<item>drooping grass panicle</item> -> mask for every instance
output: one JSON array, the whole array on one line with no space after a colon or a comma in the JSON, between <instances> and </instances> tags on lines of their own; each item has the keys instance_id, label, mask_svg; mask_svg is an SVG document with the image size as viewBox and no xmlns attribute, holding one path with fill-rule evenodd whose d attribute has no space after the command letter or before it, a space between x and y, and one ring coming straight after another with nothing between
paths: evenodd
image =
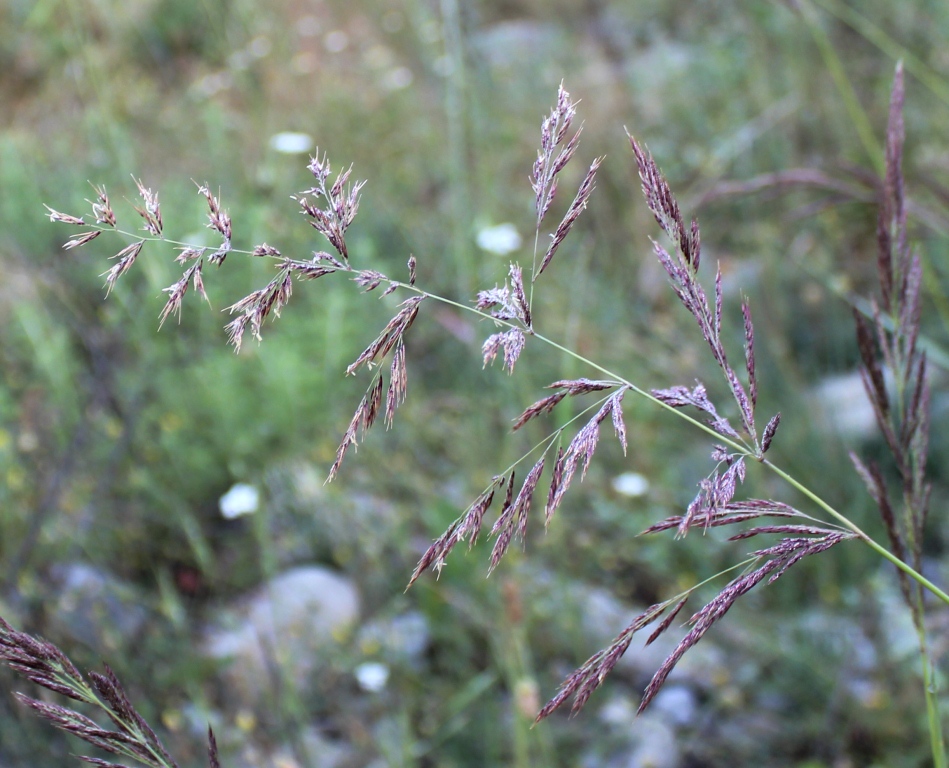
<instances>
[{"instance_id":1,"label":"drooping grass panicle","mask_svg":"<svg viewBox=\"0 0 949 768\"><path fill-rule=\"evenodd\" d=\"M557 693L538 713L535 722L539 722L552 714L573 696L572 710L574 714L581 709L593 693L603 682L629 647L635 634L650 625L666 613L666 617L652 634L647 643L652 642L670 626L675 617L688 599L687 595L680 599L673 599L653 605L635 617L632 621L614 640L610 645L592 656L579 668L565 679Z\"/></svg>"},{"instance_id":2,"label":"drooping grass panicle","mask_svg":"<svg viewBox=\"0 0 949 768\"><path fill-rule=\"evenodd\" d=\"M64 706L36 699L21 693L16 694L17 699L58 728L77 737L106 752L135 761L150 768L177 768L177 763L167 751L156 733L134 707L114 672L106 666L104 673L91 672L87 680L56 645L16 630L0 617L0 662L25 679L43 688L103 712L111 721L114 728L103 727L90 717ZM219 768L216 743L209 728L209 756L211 768ZM78 756L80 760L105 768L117 768L119 764L93 757Z\"/></svg>"},{"instance_id":3,"label":"drooping grass panicle","mask_svg":"<svg viewBox=\"0 0 949 768\"><path fill-rule=\"evenodd\" d=\"M144 239L131 244L117 253L113 258L118 260L112 268L102 275L106 280L106 296L110 294L118 278L127 273L135 262L141 251L145 243Z\"/></svg>"},{"instance_id":4,"label":"drooping grass panicle","mask_svg":"<svg viewBox=\"0 0 949 768\"><path fill-rule=\"evenodd\" d=\"M86 224L83 218L60 212L44 204L44 207L49 211L47 215L51 222L63 223L76 226L85 226Z\"/></svg>"},{"instance_id":5,"label":"drooping grass panicle","mask_svg":"<svg viewBox=\"0 0 949 768\"><path fill-rule=\"evenodd\" d=\"M481 530L484 516L494 500L496 491L507 483L509 497L512 492L513 472L509 480L503 476L496 476L486 490L481 493L460 518L453 523L428 549L420 559L410 580L407 588L411 586L426 569L432 568L438 575L445 564L445 559L458 542L468 540L470 549L476 541ZM505 508L510 502L509 498L505 504Z\"/></svg>"},{"instance_id":6,"label":"drooping grass panicle","mask_svg":"<svg viewBox=\"0 0 949 768\"><path fill-rule=\"evenodd\" d=\"M492 334L486 339L482 346L483 366L489 365L496 357L499 351L503 350L504 369L512 374L515 365L526 345L526 333L532 330L532 318L530 306L524 287L521 267L515 263L511 263L509 271L509 281L502 286L480 291L477 295L475 305L476 309L486 312L492 317L508 324L517 323L506 330Z\"/></svg>"},{"instance_id":7,"label":"drooping grass panicle","mask_svg":"<svg viewBox=\"0 0 949 768\"><path fill-rule=\"evenodd\" d=\"M170 295L159 316L159 328L161 328L169 315L176 314L180 321L182 301L193 279L197 290L207 299L200 273L204 260L199 260L196 264L188 268L177 282L162 290ZM139 245L138 251L142 250ZM121 262L117 266L121 266Z\"/></svg>"},{"instance_id":8,"label":"drooping grass panicle","mask_svg":"<svg viewBox=\"0 0 949 768\"><path fill-rule=\"evenodd\" d=\"M278 274L263 288L255 291L225 309L236 318L225 326L229 341L234 347L236 352L240 351L244 332L249 324L253 338L259 341L262 339L261 328L264 321L272 312L278 318L282 309L287 303L292 293L292 275L295 265L289 260L285 260L278 265ZM181 288L181 295L187 290L187 280L192 272L199 274L200 263L186 271L181 281L167 289L171 294L166 310L176 298L180 306L180 298L173 289Z\"/></svg>"},{"instance_id":9,"label":"drooping grass panicle","mask_svg":"<svg viewBox=\"0 0 949 768\"><path fill-rule=\"evenodd\" d=\"M206 182L205 184L196 184L199 194L205 198L208 206L208 219L207 228L214 230L221 236L222 240L221 244L209 258L210 263L216 266L221 266L232 247L232 230L231 219L227 211L221 207L219 196L211 193L209 186Z\"/></svg>"},{"instance_id":10,"label":"drooping grass panicle","mask_svg":"<svg viewBox=\"0 0 949 768\"><path fill-rule=\"evenodd\" d=\"M490 536L495 537L495 542L491 555L489 573L495 569L506 552L510 543L516 538L520 538L522 542L526 541L527 515L530 509L533 495L543 469L545 456L541 456L525 479L516 497L513 494L515 475L513 469L508 479L508 493L501 511L490 532Z\"/></svg>"},{"instance_id":11,"label":"drooping grass panicle","mask_svg":"<svg viewBox=\"0 0 949 768\"><path fill-rule=\"evenodd\" d=\"M515 423L515 429L542 413L551 411L562 398L613 389L588 420L577 432L566 447L560 446L551 470L544 516L547 528L579 468L583 480L599 440L600 424L610 417L618 440L625 450L628 446L621 404L628 387L619 382L576 379L555 382L548 387L559 390L529 407ZM496 477L491 485L469 508L464 516L455 521L430 547L420 561L409 584L414 583L422 572L430 567L438 569L444 566L445 558L455 544L466 537L472 544L480 528L484 513L490 505L496 488L507 481L507 496L490 533L495 539L489 569L494 570L514 540L525 542L529 514L535 493L548 462L547 456L561 430L550 437L541 456L532 466L515 497L515 473L513 469L507 479Z\"/></svg>"},{"instance_id":12,"label":"drooping grass panicle","mask_svg":"<svg viewBox=\"0 0 949 768\"><path fill-rule=\"evenodd\" d=\"M731 581L708 603L690 618L688 622L692 627L660 666L647 686L638 709L639 714L651 703L675 667L688 650L696 645L714 625L734 606L738 599L766 580L770 584L779 578L792 566L806 557L821 553L843 541L855 538L855 534L848 531L815 528L812 536L802 536L782 539L778 544L752 553L755 557L765 560L763 564Z\"/></svg>"},{"instance_id":13,"label":"drooping grass panicle","mask_svg":"<svg viewBox=\"0 0 949 768\"><path fill-rule=\"evenodd\" d=\"M526 329L530 329L532 325L532 318L529 303L524 288L522 270L519 264L512 263L509 268L509 281L502 286L484 290L478 292L475 303L476 309L486 312L493 318L504 321L517 321Z\"/></svg>"},{"instance_id":14,"label":"drooping grass panicle","mask_svg":"<svg viewBox=\"0 0 949 768\"><path fill-rule=\"evenodd\" d=\"M621 383L617 381L596 381L583 378L574 380L561 380L548 385L546 389L554 389L558 391L537 401L526 409L522 413L514 422L511 430L516 431L533 419L541 415L550 413L559 402L568 396L575 396L620 387Z\"/></svg>"},{"instance_id":15,"label":"drooping grass panicle","mask_svg":"<svg viewBox=\"0 0 949 768\"><path fill-rule=\"evenodd\" d=\"M64 250L70 250L87 244L96 238L101 234L101 230L95 230L75 235L62 246Z\"/></svg>"},{"instance_id":16,"label":"drooping grass panicle","mask_svg":"<svg viewBox=\"0 0 949 768\"><path fill-rule=\"evenodd\" d=\"M484 516L494 500L496 491L506 485L506 494L498 516L488 534L495 539L490 559L489 574L497 567L512 542L518 540L525 545L531 507L535 493L545 468L548 446L528 472L515 496L516 469L512 469L508 475L495 477L489 487L478 496L461 517L454 521L449 527L428 549L421 557L409 583L410 587L426 569L432 568L438 574L444 566L446 557L458 542L466 540L473 546L482 527Z\"/></svg>"},{"instance_id":17,"label":"drooping grass panicle","mask_svg":"<svg viewBox=\"0 0 949 768\"><path fill-rule=\"evenodd\" d=\"M426 297L422 295L408 297L400 306L400 309L387 324L372 343L346 369L347 375L352 375L361 367L365 365L372 365L380 358L384 357L394 348L414 322L418 314L420 304Z\"/></svg>"},{"instance_id":18,"label":"drooping grass panicle","mask_svg":"<svg viewBox=\"0 0 949 768\"><path fill-rule=\"evenodd\" d=\"M551 240L535 276L531 279L535 279L547 269L559 247L571 230L581 214L586 208L595 186L596 173L605 158L599 157L592 162L567 212L555 231L551 236Z\"/></svg>"},{"instance_id":19,"label":"drooping grass panicle","mask_svg":"<svg viewBox=\"0 0 949 768\"><path fill-rule=\"evenodd\" d=\"M414 295L402 302L399 310L370 345L346 369L346 374L353 375L361 366L371 367L391 352L393 356L390 365L390 381L385 399L385 419L387 427L391 427L395 410L404 400L407 387L407 375L404 336L418 315L419 306L426 297L422 295ZM357 433L365 434L371 427L375 420L383 400L383 376L380 372L375 378L358 406L338 448L335 460L328 475L327 483L335 478L350 447L357 445Z\"/></svg>"},{"instance_id":20,"label":"drooping grass panicle","mask_svg":"<svg viewBox=\"0 0 949 768\"><path fill-rule=\"evenodd\" d=\"M526 345L525 333L518 328L512 328L508 330L493 334L487 338L482 347L483 362L486 367L496 358L499 351L503 350L503 368L513 374L514 367Z\"/></svg>"},{"instance_id":21,"label":"drooping grass panicle","mask_svg":"<svg viewBox=\"0 0 949 768\"><path fill-rule=\"evenodd\" d=\"M709 527L717 512L731 502L737 490L738 483L744 482L746 472L744 457L729 455L726 460L727 468L722 472L716 470L708 477L701 481L698 494L689 505L685 514L681 520L677 532L677 536L685 536L692 524L697 521L705 528Z\"/></svg>"},{"instance_id":22,"label":"drooping grass panicle","mask_svg":"<svg viewBox=\"0 0 949 768\"><path fill-rule=\"evenodd\" d=\"M648 206L658 224L676 246L680 261L680 266L694 274L698 272L701 255L699 230L697 221L693 219L689 228L686 227L677 202L665 178L649 153L632 136L627 134L636 159L643 191Z\"/></svg>"},{"instance_id":23,"label":"drooping grass panicle","mask_svg":"<svg viewBox=\"0 0 949 768\"><path fill-rule=\"evenodd\" d=\"M762 454L767 452L780 424L781 418L781 413L777 412L767 423L762 433L761 444L761 448Z\"/></svg>"},{"instance_id":24,"label":"drooping grass panicle","mask_svg":"<svg viewBox=\"0 0 949 768\"><path fill-rule=\"evenodd\" d=\"M921 560L923 527L927 516L931 486L926 480L930 419L929 410L930 390L925 353L918 348L921 319L922 267L919 255L909 246L902 163L904 135L903 116L904 91L902 65L898 65L893 84L885 146L886 169L880 195L877 225L879 303L873 301L873 323L855 310L857 344L862 365L860 372L879 427L888 447L900 481L899 504L892 504L882 468L874 462L865 465L855 454L851 455L855 468L867 487L881 514L894 554L918 568ZM914 588L900 571L901 588L918 624L922 623L918 586Z\"/></svg>"},{"instance_id":25,"label":"drooping grass panicle","mask_svg":"<svg viewBox=\"0 0 949 768\"><path fill-rule=\"evenodd\" d=\"M626 431L622 416L621 403L627 387L621 385L617 390L609 395L595 414L576 434L566 448L560 452L554 466L545 512L545 523L548 527L555 512L559 507L576 473L577 469L581 468L581 482L584 478L598 443L600 424L609 416L614 424L614 431L626 451Z\"/></svg>"},{"instance_id":26,"label":"drooping grass panicle","mask_svg":"<svg viewBox=\"0 0 949 768\"><path fill-rule=\"evenodd\" d=\"M764 517L790 518L805 517L801 512L786 504L770 500L756 499L725 503L709 511L711 513L702 521L706 527L718 527L737 524ZM675 515L648 527L640 535L650 534L672 529L678 530L681 526L685 515Z\"/></svg>"},{"instance_id":27,"label":"drooping grass panicle","mask_svg":"<svg viewBox=\"0 0 949 768\"><path fill-rule=\"evenodd\" d=\"M721 370L738 407L742 428L753 446L755 455L760 458L765 451L764 442L760 440L755 421L758 390L755 364L754 331L748 302L743 300L744 346L747 389L729 363L722 337L723 294L721 268L716 269L713 303L709 302L707 295L698 278L698 271L701 259L701 246L698 222L694 218L687 228L676 199L663 175L650 154L630 135L629 140L635 156L646 202L657 222L675 246L675 256L669 254L660 243L653 241L655 254L668 275L672 287L680 301L694 317L717 365ZM719 417L705 395L702 386L701 401L686 403L698 407L713 416L712 428L730 437L739 437L734 429L723 419ZM677 406L671 390L657 390L652 393L668 404ZM772 417L767 445L771 444L778 422Z\"/></svg>"},{"instance_id":28,"label":"drooping grass panicle","mask_svg":"<svg viewBox=\"0 0 949 768\"><path fill-rule=\"evenodd\" d=\"M691 390L683 386L676 386L665 389L654 389L650 392L655 398L668 405L675 407L693 406L712 417L707 422L717 433L740 440L740 435L731 425L726 418L720 416L709 398L704 384L696 380L696 386Z\"/></svg>"},{"instance_id":29,"label":"drooping grass panicle","mask_svg":"<svg viewBox=\"0 0 949 768\"><path fill-rule=\"evenodd\" d=\"M373 424L382 397L383 381L381 372L373 381L357 407L337 450L335 461L331 467L327 480L331 481L335 478L350 447L358 445L357 437L360 433L364 435Z\"/></svg>"},{"instance_id":30,"label":"drooping grass panicle","mask_svg":"<svg viewBox=\"0 0 949 768\"><path fill-rule=\"evenodd\" d=\"M405 401L408 381L406 363L406 350L404 342L401 338L395 345L390 366L390 377L386 395L385 420L387 429L392 427L395 411Z\"/></svg>"}]
</instances>

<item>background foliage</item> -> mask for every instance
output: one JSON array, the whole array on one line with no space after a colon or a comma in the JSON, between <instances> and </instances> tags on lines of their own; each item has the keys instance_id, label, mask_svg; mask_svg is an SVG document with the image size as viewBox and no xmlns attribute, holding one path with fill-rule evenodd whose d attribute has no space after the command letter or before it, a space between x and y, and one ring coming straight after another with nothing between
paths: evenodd
<instances>
[{"instance_id":1,"label":"background foliage","mask_svg":"<svg viewBox=\"0 0 949 768\"><path fill-rule=\"evenodd\" d=\"M528 176L540 123L563 79L585 120L581 162L606 153L596 193L569 254L562 254L537 305L544 331L649 387L685 384L706 372L687 318L667 295L647 238L656 232L641 201L623 126L648 144L683 203L701 219L707 263L722 262L733 322L741 291L750 297L758 328L762 412L783 411L780 461L872 533L878 531L869 500L848 465L846 447L879 451L877 435L842 428L827 390L858 363L846 295L867 295L874 268L872 175L880 169L888 90L897 56L908 64L906 183L917 208L914 235L927 269L927 341L938 355L945 342L949 164L946 140L949 11L942 2L592 2L367 0L258 3L169 0L7 0L0 8L0 257L3 266L0 415L0 614L59 643L84 667L108 658L146 714L164 725L172 752L197 763L205 722L213 720L228 764L329 765L301 734L313 733L349 747L346 765L626 765L651 726L629 716L650 670L631 665L576 718L527 729L544 696L613 633L617 621L732 562L741 545L634 538L636 532L687 504L706 469L707 446L664 415L627 400L631 455L605 452L553 528L486 580L487 549L457 554L441 577L401 592L422 548L503 468L541 435L509 435L508 423L550 380L587 374L564 361L527 352L515 377L479 367L482 329L449 312L412 328L412 388L397 431L374 434L332 487L320 487L361 389L341 373L388 317L343 281L298 289L284 317L237 358L225 345L220 310L267 279L261 266L234 260L207 282L214 311L187 301L181 325L156 332L161 289L177 278L171 258L148 252L106 302L100 282L111 244L62 252L63 233L43 217L43 202L63 211L84 211L90 181L107 184L114 199L135 194L130 172L160 193L167 231L202 238L202 204L191 179L220 188L242 248L265 240L294 255L320 248L288 198L308 185L305 156L280 153L270 139L299 130L369 183L349 241L355 263L395 274L416 253L421 283L463 300L504 278L507 261L475 245L479 231L510 220L526 236L533 221ZM847 546L757 597L716 632L708 679L686 679L694 711L675 725L676 765L922 765L927 751L916 674L901 655L892 576L858 546ZM418 611L429 634L417 666L388 662L393 674L381 694L360 690L352 671L377 651L343 637L323 650L319 672L305 685L272 684L238 705L221 692L221 665L199 653L203 628L215 611L288 565L319 562L351 577L362 595L362 622ZM85 634L62 616L62 568L80 562L114 577L148 616L128 634L112 615L90 616ZM0 763L53 766L78 749L0 697ZM943 368L934 383L934 493L927 568L943 584L947 443L938 428L947 405ZM725 196L726 184L788 169L818 169L865 194L798 186ZM252 483L265 495L260 513L237 521L222 520L217 500L235 482ZM648 478L649 493L629 499L611 481L628 470ZM750 494L785 494L766 478L751 477ZM855 646L870 655L870 669L854 668Z\"/></svg>"}]
</instances>

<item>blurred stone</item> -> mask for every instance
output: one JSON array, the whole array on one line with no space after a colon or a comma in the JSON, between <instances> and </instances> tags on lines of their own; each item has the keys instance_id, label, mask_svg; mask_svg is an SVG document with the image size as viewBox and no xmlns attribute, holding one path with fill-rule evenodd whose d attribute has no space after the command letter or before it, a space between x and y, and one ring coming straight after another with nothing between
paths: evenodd
<instances>
[{"instance_id":1,"label":"blurred stone","mask_svg":"<svg viewBox=\"0 0 949 768\"><path fill-rule=\"evenodd\" d=\"M636 94L637 119L641 124L661 122L663 115L667 113L669 96L676 82L685 78L696 54L694 47L669 38L654 36L649 45L638 50L635 56L629 58L626 64L627 74L632 92Z\"/></svg>"},{"instance_id":2,"label":"blurred stone","mask_svg":"<svg viewBox=\"0 0 949 768\"><path fill-rule=\"evenodd\" d=\"M829 427L841 437L861 440L873 437L878 429L872 404L868 398L859 372L855 371L851 373L825 377L813 387L809 394L808 399L823 417L812 421Z\"/></svg>"},{"instance_id":3,"label":"blurred stone","mask_svg":"<svg viewBox=\"0 0 949 768\"><path fill-rule=\"evenodd\" d=\"M138 591L107 572L85 563L69 563L54 566L51 575L57 592L50 611L51 626L55 632L60 632L94 649L114 650L142 631L149 614L144 605L145 599Z\"/></svg>"},{"instance_id":4,"label":"blurred stone","mask_svg":"<svg viewBox=\"0 0 949 768\"><path fill-rule=\"evenodd\" d=\"M638 704L628 696L621 695L609 698L600 708L597 714L599 719L608 725L626 729L635 721Z\"/></svg>"},{"instance_id":5,"label":"blurred stone","mask_svg":"<svg viewBox=\"0 0 949 768\"><path fill-rule=\"evenodd\" d=\"M874 578L875 592L879 607L880 616L885 619L880 625L890 660L906 660L917 658L919 653L918 636L896 580L889 573L881 572Z\"/></svg>"},{"instance_id":6,"label":"blurred stone","mask_svg":"<svg viewBox=\"0 0 949 768\"><path fill-rule=\"evenodd\" d=\"M838 659L843 663L840 672L846 675L856 672L870 672L880 668L880 659L873 642L853 618L822 607L817 607L799 613L793 620L793 625L777 635L778 649L783 646L785 654L789 656L802 646L800 635L805 637L819 639L821 652L828 658ZM915 633L908 615L906 622L912 639L911 647L915 648ZM885 594L880 593L881 600L885 600ZM892 626L888 620L886 630ZM902 608L902 597L898 596Z\"/></svg>"},{"instance_id":7,"label":"blurred stone","mask_svg":"<svg viewBox=\"0 0 949 768\"><path fill-rule=\"evenodd\" d=\"M351 745L325 737L319 730L313 727L307 727L296 736L294 749L286 745L268 750L251 742L246 742L238 755L229 758L228 764L233 763L234 768L342 768L361 764L356 761L356 751Z\"/></svg>"},{"instance_id":8,"label":"blurred stone","mask_svg":"<svg viewBox=\"0 0 949 768\"><path fill-rule=\"evenodd\" d=\"M358 635L357 646L361 652L369 656L376 656L392 663L400 663L415 667L420 665L431 640L431 634L426 617L419 611L413 610L390 618L375 619L365 624L360 630Z\"/></svg>"},{"instance_id":9,"label":"blurred stone","mask_svg":"<svg viewBox=\"0 0 949 768\"><path fill-rule=\"evenodd\" d=\"M650 710L672 724L678 726L685 726L691 724L694 720L697 712L698 704L695 694L688 686L680 685L666 685L659 692L650 705Z\"/></svg>"},{"instance_id":10,"label":"blurred stone","mask_svg":"<svg viewBox=\"0 0 949 768\"><path fill-rule=\"evenodd\" d=\"M646 712L637 719L634 731L635 745L625 759L614 762L617 768L676 768L680 761L680 754L674 730L663 715Z\"/></svg>"},{"instance_id":11,"label":"blurred stone","mask_svg":"<svg viewBox=\"0 0 949 768\"><path fill-rule=\"evenodd\" d=\"M714 742L719 745L726 745L730 754L734 756L735 764L748 764L749 756L760 755L770 745L779 743L781 738L786 735L789 725L781 716L773 712L764 710L733 711L728 717L716 718L715 723Z\"/></svg>"},{"instance_id":12,"label":"blurred stone","mask_svg":"<svg viewBox=\"0 0 949 768\"><path fill-rule=\"evenodd\" d=\"M304 768L341 768L341 766L353 764L355 749L349 744L324 737L316 728L310 727L303 730L300 740L307 759L306 763Z\"/></svg>"},{"instance_id":13,"label":"blurred stone","mask_svg":"<svg viewBox=\"0 0 949 768\"><path fill-rule=\"evenodd\" d=\"M681 757L674 728L666 719L665 715L648 711L637 718L635 714L636 706L628 697L613 697L600 711L600 718L615 735L622 735L621 745L609 745L610 735L602 732L598 736L600 742L594 746L580 759L579 764L584 768L678 768Z\"/></svg>"},{"instance_id":14,"label":"blurred stone","mask_svg":"<svg viewBox=\"0 0 949 768\"><path fill-rule=\"evenodd\" d=\"M360 609L360 596L354 583L346 577L322 566L301 566L281 573L250 595L222 611L214 625L206 631L203 646L205 653L213 658L232 661L228 669L230 681L251 698L269 683L274 664L295 679L304 678L314 667L320 650L330 643L343 639L358 617Z\"/></svg>"},{"instance_id":15,"label":"blurred stone","mask_svg":"<svg viewBox=\"0 0 949 768\"><path fill-rule=\"evenodd\" d=\"M534 65L548 52L563 45L564 36L563 31L553 24L526 20L513 20L499 23L478 31L471 37L471 45L491 67L503 70L511 70Z\"/></svg>"}]
</instances>

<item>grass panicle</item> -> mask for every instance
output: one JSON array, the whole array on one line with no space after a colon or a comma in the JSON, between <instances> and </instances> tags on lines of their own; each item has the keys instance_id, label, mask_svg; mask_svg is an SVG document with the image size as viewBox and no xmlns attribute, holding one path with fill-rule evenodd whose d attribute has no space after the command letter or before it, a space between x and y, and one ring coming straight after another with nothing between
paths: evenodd
<instances>
[{"instance_id":1,"label":"grass panicle","mask_svg":"<svg viewBox=\"0 0 949 768\"><path fill-rule=\"evenodd\" d=\"M755 359L756 336L749 301L741 299L741 338L730 340L723 325L725 305L720 266L707 290L699 276L703 250L698 221L686 218L663 173L643 144L627 135L647 205L670 245L653 240L653 253L665 271L673 293L692 318L726 385L730 403L715 403L704 382L648 390L542 335L543 321L532 302L535 282L550 266L591 200L602 157L593 159L563 219L552 232L546 248L541 247L541 230L557 192L561 173L579 152L581 129L572 130L578 107L561 84L555 106L541 124L540 147L529 178L534 195L535 241L531 264L508 263L503 282L477 292L470 304L456 302L416 285L416 257L409 258L407 283L355 265L344 238L357 213L364 182L351 182L352 165L334 177L328 157L317 153L308 166L316 184L294 198L310 225L326 238L335 253L315 252L309 260L292 259L266 243L246 252L232 247L231 219L206 184L198 187L208 204L208 225L223 241L211 257L199 246L166 240L157 195L136 180L142 205L136 207L148 236L125 235L135 241L118 251L116 264L106 275L107 291L137 262L146 241L165 241L179 247L178 261L188 267L172 287L160 321L180 312L189 285L204 298L203 261L219 267L228 253L272 260L277 275L266 285L229 306L228 340L238 351L247 328L259 342L264 319L279 315L291 297L293 282L343 273L365 292L398 293L401 298L390 321L345 370L350 375L368 374L370 380L341 441L327 479L335 479L348 452L364 437L384 408L387 428L407 394L408 335L424 304L442 303L473 314L493 326L480 347L485 367L500 355L509 375L528 344L544 344L588 367L594 378L565 379L549 384L548 393L523 409L512 425L515 431L551 412L567 398L598 398L523 457L494 476L468 508L426 549L409 580L409 587L428 569L438 574L459 542L475 545L495 500L504 497L488 535L493 540L488 571L496 569L513 542L526 543L536 493L546 482L545 525L549 525L575 478L585 479L607 419L625 453L629 440L622 405L626 393L634 392L713 436L712 468L686 510L646 527L648 536L670 531L682 538L692 529L732 527L731 541L767 539L730 570L740 571L687 620L684 635L657 670L643 693L639 712L651 703L677 664L743 596L760 585L773 583L795 565L847 541L860 540L897 565L902 589L919 632L928 688L933 677L926 644L922 597L925 589L948 601L948 597L918 573L930 486L926 479L930 392L925 355L918 349L922 275L919 256L908 244L901 162L904 137L902 69L896 70L886 140L886 176L879 184L878 257L880 296L869 319L857 313L857 339L865 385L900 478L899 501L892 500L882 467L853 456L853 462L879 507L892 548L888 552L843 515L766 458L782 416L774 413L760 430L757 409L761 385ZM573 712L582 707L630 647L635 635L652 626L646 645L670 630L687 601L717 575L638 614L615 640L565 679L558 692L536 715L541 721L571 699ZM816 506L816 517L779 500L737 498L747 473L757 467L775 472ZM80 247L117 223L104 189L96 187L95 225L48 208L51 220L85 229L64 247ZM94 678L97 695L117 721L142 727L111 673ZM744 368L733 368L726 346L741 347ZM931 732L938 729L935 696L927 693ZM57 709L40 711L63 728L69 719ZM39 679L71 691L70 683L42 675ZM217 765L216 747L211 736L211 765ZM934 736L934 756L942 740Z\"/></svg>"},{"instance_id":2,"label":"grass panicle","mask_svg":"<svg viewBox=\"0 0 949 768\"><path fill-rule=\"evenodd\" d=\"M105 752L150 768L178 768L178 765L162 744L157 734L135 708L114 672L107 665L103 673L91 672L86 678L56 645L15 629L0 617L0 661L22 678L52 693L66 697L93 712L101 712L112 722L111 727L101 725L90 717L71 708L17 693L16 698L54 726ZM208 728L210 768L219 768L218 752L213 732ZM120 764L99 758L82 755L79 759L102 768L117 768Z\"/></svg>"}]
</instances>

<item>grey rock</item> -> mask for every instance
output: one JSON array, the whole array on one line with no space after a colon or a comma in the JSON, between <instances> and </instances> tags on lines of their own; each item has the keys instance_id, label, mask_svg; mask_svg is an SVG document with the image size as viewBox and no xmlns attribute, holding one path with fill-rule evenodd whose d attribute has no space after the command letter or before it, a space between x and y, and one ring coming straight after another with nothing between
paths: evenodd
<instances>
[{"instance_id":1,"label":"grey rock","mask_svg":"<svg viewBox=\"0 0 949 768\"><path fill-rule=\"evenodd\" d=\"M561 45L563 41L563 31L553 24L524 20L513 20L498 23L476 33L472 38L471 44L490 66L497 69L508 70L530 65L537 62L542 54Z\"/></svg>"},{"instance_id":2,"label":"grey rock","mask_svg":"<svg viewBox=\"0 0 949 768\"><path fill-rule=\"evenodd\" d=\"M390 663L402 663L414 668L421 664L423 656L431 643L431 634L426 617L420 611L412 610L389 618L378 618L366 623L359 631L357 644L359 649L367 655L380 658Z\"/></svg>"},{"instance_id":3,"label":"grey rock","mask_svg":"<svg viewBox=\"0 0 949 768\"><path fill-rule=\"evenodd\" d=\"M600 717L609 732L602 735L601 742L611 738L616 743L618 735L619 746L592 748L581 759L579 764L585 768L675 768L679 765L681 756L678 746L674 726L666 720L665 715L649 711L635 718L636 703L623 695L609 700L600 710Z\"/></svg>"},{"instance_id":4,"label":"grey rock","mask_svg":"<svg viewBox=\"0 0 949 768\"><path fill-rule=\"evenodd\" d=\"M77 562L54 566L52 578L57 590L50 614L51 625L54 629L94 649L111 650L119 647L142 630L148 617L144 596L132 587L106 571L98 569L91 565Z\"/></svg>"},{"instance_id":5,"label":"grey rock","mask_svg":"<svg viewBox=\"0 0 949 768\"><path fill-rule=\"evenodd\" d=\"M683 685L666 685L658 693L650 706L651 711L668 722L676 726L688 726L694 722L698 709L698 702L695 694L690 687Z\"/></svg>"},{"instance_id":6,"label":"grey rock","mask_svg":"<svg viewBox=\"0 0 949 768\"><path fill-rule=\"evenodd\" d=\"M273 749L265 749L251 742L245 742L239 754L232 758L236 768L342 768L357 764L355 748L348 744L327 738L315 727L308 727L297 735L294 746L283 745Z\"/></svg>"},{"instance_id":7,"label":"grey rock","mask_svg":"<svg viewBox=\"0 0 949 768\"><path fill-rule=\"evenodd\" d=\"M674 730L662 715L645 713L637 719L634 733L635 744L625 760L617 763L617 768L674 768L679 765L680 755Z\"/></svg>"},{"instance_id":8,"label":"grey rock","mask_svg":"<svg viewBox=\"0 0 949 768\"><path fill-rule=\"evenodd\" d=\"M855 372L826 377L816 384L808 394L808 400L822 417L813 420L815 424L825 425L833 432L845 439L864 440L874 437L878 429L873 407L867 395L859 372Z\"/></svg>"},{"instance_id":9,"label":"grey rock","mask_svg":"<svg viewBox=\"0 0 949 768\"><path fill-rule=\"evenodd\" d=\"M203 651L212 658L230 661L229 676L244 693L251 694L267 684L275 664L286 673L296 678L304 677L313 670L321 648L343 638L359 617L360 597L355 584L348 578L327 568L313 565L294 568L277 575L250 595L222 611L204 636Z\"/></svg>"},{"instance_id":10,"label":"grey rock","mask_svg":"<svg viewBox=\"0 0 949 768\"><path fill-rule=\"evenodd\" d=\"M672 91L673 84L687 76L696 54L692 47L674 40L656 36L649 45L639 50L635 56L630 57L627 66L627 72L633 91L637 96L638 118L643 122L658 123L668 108L669 95Z\"/></svg>"},{"instance_id":11,"label":"grey rock","mask_svg":"<svg viewBox=\"0 0 949 768\"><path fill-rule=\"evenodd\" d=\"M896 581L889 573L881 572L874 578L880 614L886 619L882 624L886 645L892 659L910 659L919 656L918 637Z\"/></svg>"}]
</instances>

